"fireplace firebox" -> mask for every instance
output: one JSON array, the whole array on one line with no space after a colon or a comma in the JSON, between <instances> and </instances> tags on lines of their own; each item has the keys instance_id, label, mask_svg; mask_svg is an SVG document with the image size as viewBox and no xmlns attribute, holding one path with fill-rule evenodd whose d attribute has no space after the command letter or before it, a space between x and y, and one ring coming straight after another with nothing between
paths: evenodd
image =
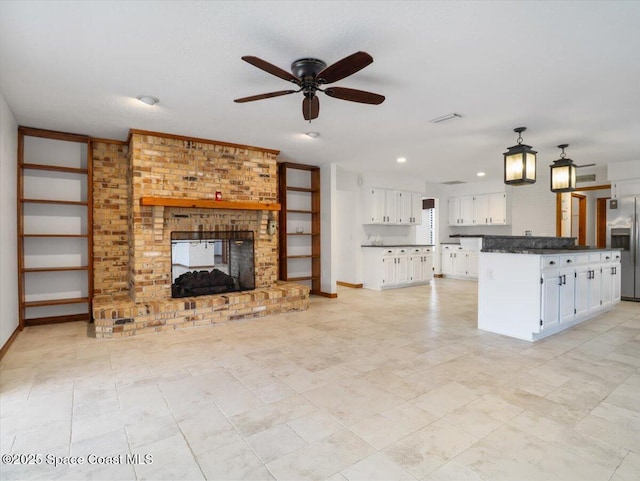
<instances>
[{"instance_id":1,"label":"fireplace firebox","mask_svg":"<svg viewBox=\"0 0 640 481\"><path fill-rule=\"evenodd\" d=\"M251 290L255 289L254 240L253 231L207 231L177 232L173 231L171 237L172 283L171 290L173 298L188 297Z\"/></svg>"}]
</instances>

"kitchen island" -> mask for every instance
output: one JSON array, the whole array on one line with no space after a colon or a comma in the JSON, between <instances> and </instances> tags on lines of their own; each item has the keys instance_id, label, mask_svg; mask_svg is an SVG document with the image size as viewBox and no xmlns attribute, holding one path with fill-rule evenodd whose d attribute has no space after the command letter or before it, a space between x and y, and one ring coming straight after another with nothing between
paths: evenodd
<instances>
[{"instance_id":1,"label":"kitchen island","mask_svg":"<svg viewBox=\"0 0 640 481\"><path fill-rule=\"evenodd\" d=\"M575 246L575 238L516 236L485 236L479 258L478 301L478 329L529 341L536 341L606 312L620 301L620 251Z\"/></svg>"}]
</instances>

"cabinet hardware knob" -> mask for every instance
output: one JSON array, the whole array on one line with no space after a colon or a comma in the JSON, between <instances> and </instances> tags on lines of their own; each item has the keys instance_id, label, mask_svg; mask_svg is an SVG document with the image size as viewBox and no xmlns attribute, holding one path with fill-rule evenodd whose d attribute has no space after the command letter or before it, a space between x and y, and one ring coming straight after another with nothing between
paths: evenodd
<instances>
[{"instance_id":1,"label":"cabinet hardware knob","mask_svg":"<svg viewBox=\"0 0 640 481\"><path fill-rule=\"evenodd\" d=\"M568 258L566 262L569 263L571 263L573 261L569 259Z\"/></svg>"},{"instance_id":2,"label":"cabinet hardware knob","mask_svg":"<svg viewBox=\"0 0 640 481\"><path fill-rule=\"evenodd\" d=\"M554 261L550 261L549 264L551 265L555 265L555 262Z\"/></svg>"}]
</instances>

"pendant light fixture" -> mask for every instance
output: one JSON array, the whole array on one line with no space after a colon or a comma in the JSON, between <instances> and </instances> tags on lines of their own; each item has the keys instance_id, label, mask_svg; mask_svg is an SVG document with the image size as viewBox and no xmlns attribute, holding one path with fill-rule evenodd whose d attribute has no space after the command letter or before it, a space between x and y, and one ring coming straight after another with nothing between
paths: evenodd
<instances>
[{"instance_id":1,"label":"pendant light fixture","mask_svg":"<svg viewBox=\"0 0 640 481\"><path fill-rule=\"evenodd\" d=\"M527 127L519 127L514 129L514 132L518 133L517 145L508 148L508 151L504 153L504 183L510 185L523 185L536 183L536 156L537 152L533 150L531 146L523 144L521 133L525 131Z\"/></svg>"},{"instance_id":2,"label":"pendant light fixture","mask_svg":"<svg viewBox=\"0 0 640 481\"><path fill-rule=\"evenodd\" d=\"M554 163L550 166L551 174L551 191L556 193L571 192L576 190L576 166L571 159L567 158L564 149L570 145L568 144L562 144L557 147L563 150L559 159L553 162Z\"/></svg>"}]
</instances>

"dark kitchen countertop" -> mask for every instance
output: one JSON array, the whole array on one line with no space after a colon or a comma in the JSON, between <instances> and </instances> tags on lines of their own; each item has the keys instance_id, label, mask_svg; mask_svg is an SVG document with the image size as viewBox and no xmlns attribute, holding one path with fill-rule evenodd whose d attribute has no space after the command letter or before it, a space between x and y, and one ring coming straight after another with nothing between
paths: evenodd
<instances>
[{"instance_id":1,"label":"dark kitchen countertop","mask_svg":"<svg viewBox=\"0 0 640 481\"><path fill-rule=\"evenodd\" d=\"M498 249L483 249L479 252L486 253L501 253L522 254L545 255L572 254L578 254L611 251L620 249L600 248L595 248L580 246L575 246L568 248L561 248L557 249L553 248L514 248L510 249L506 248Z\"/></svg>"},{"instance_id":2,"label":"dark kitchen countertop","mask_svg":"<svg viewBox=\"0 0 640 481\"><path fill-rule=\"evenodd\" d=\"M385 244L383 245L361 245L361 247L369 247L386 248L393 247L391 248L398 247L434 247L434 245L426 244Z\"/></svg>"}]
</instances>

